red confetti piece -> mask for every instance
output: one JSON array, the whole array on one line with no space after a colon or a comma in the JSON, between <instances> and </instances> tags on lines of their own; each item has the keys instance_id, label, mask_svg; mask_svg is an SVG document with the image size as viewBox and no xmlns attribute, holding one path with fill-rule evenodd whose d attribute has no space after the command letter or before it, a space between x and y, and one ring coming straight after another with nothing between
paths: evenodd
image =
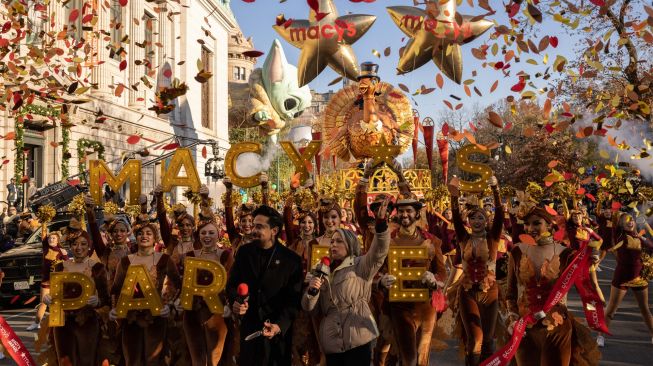
<instances>
[{"instance_id":1,"label":"red confetti piece","mask_svg":"<svg viewBox=\"0 0 653 366\"><path fill-rule=\"evenodd\" d=\"M328 13L318 12L316 15L316 21L320 21L330 13Z\"/></svg>"},{"instance_id":2,"label":"red confetti piece","mask_svg":"<svg viewBox=\"0 0 653 366\"><path fill-rule=\"evenodd\" d=\"M16 295L11 299L10 304L14 304L20 297L20 295Z\"/></svg>"},{"instance_id":3,"label":"red confetti piece","mask_svg":"<svg viewBox=\"0 0 653 366\"><path fill-rule=\"evenodd\" d=\"M206 158L207 156L207 149L205 145L202 149L201 153L203 158Z\"/></svg>"},{"instance_id":4,"label":"red confetti piece","mask_svg":"<svg viewBox=\"0 0 653 366\"><path fill-rule=\"evenodd\" d=\"M611 207L612 211L618 211L622 206L622 204L620 202L616 201L612 201Z\"/></svg>"},{"instance_id":5,"label":"red confetti piece","mask_svg":"<svg viewBox=\"0 0 653 366\"><path fill-rule=\"evenodd\" d=\"M590 193L586 193L585 196L589 199L594 202L596 202L596 198L591 194Z\"/></svg>"},{"instance_id":6,"label":"red confetti piece","mask_svg":"<svg viewBox=\"0 0 653 366\"><path fill-rule=\"evenodd\" d=\"M520 242L524 244L531 245L535 245L537 244L535 240L531 235L525 234L520 234L519 237Z\"/></svg>"},{"instance_id":7,"label":"red confetti piece","mask_svg":"<svg viewBox=\"0 0 653 366\"><path fill-rule=\"evenodd\" d=\"M591 3L597 6L601 7L605 6L605 2L602 0L589 0Z\"/></svg>"},{"instance_id":8,"label":"red confetti piece","mask_svg":"<svg viewBox=\"0 0 653 366\"><path fill-rule=\"evenodd\" d=\"M550 45L554 48L556 48L558 44L558 38L555 36L551 36L550 38L549 36L549 41Z\"/></svg>"},{"instance_id":9,"label":"red confetti piece","mask_svg":"<svg viewBox=\"0 0 653 366\"><path fill-rule=\"evenodd\" d=\"M119 70L122 71L126 69L127 67L127 62L126 60L122 60L119 65Z\"/></svg>"},{"instance_id":10,"label":"red confetti piece","mask_svg":"<svg viewBox=\"0 0 653 366\"><path fill-rule=\"evenodd\" d=\"M163 73L163 76L167 78L170 78L172 75L172 70L170 68L166 68Z\"/></svg>"},{"instance_id":11,"label":"red confetti piece","mask_svg":"<svg viewBox=\"0 0 653 366\"><path fill-rule=\"evenodd\" d=\"M119 4L123 7L127 6L128 2L128 0L119 0Z\"/></svg>"},{"instance_id":12,"label":"red confetti piece","mask_svg":"<svg viewBox=\"0 0 653 366\"><path fill-rule=\"evenodd\" d=\"M69 21L70 23L74 23L77 19L79 15L79 9L74 9L70 12L69 17Z\"/></svg>"},{"instance_id":13,"label":"red confetti piece","mask_svg":"<svg viewBox=\"0 0 653 366\"><path fill-rule=\"evenodd\" d=\"M247 57L252 57L254 58L262 56L264 53L260 51L256 50L249 50L251 51L247 51L243 52L243 55Z\"/></svg>"},{"instance_id":14,"label":"red confetti piece","mask_svg":"<svg viewBox=\"0 0 653 366\"><path fill-rule=\"evenodd\" d=\"M161 149L166 150L173 150L179 147L180 146L179 143L171 143L162 147Z\"/></svg>"},{"instance_id":15,"label":"red confetti piece","mask_svg":"<svg viewBox=\"0 0 653 366\"><path fill-rule=\"evenodd\" d=\"M142 138L138 135L132 135L127 138L127 143L133 145L133 144L137 144L140 140Z\"/></svg>"},{"instance_id":16,"label":"red confetti piece","mask_svg":"<svg viewBox=\"0 0 653 366\"><path fill-rule=\"evenodd\" d=\"M557 216L558 215L557 211L552 208L551 206L547 205L545 205L545 209L547 212L548 213L553 216Z\"/></svg>"},{"instance_id":17,"label":"red confetti piece","mask_svg":"<svg viewBox=\"0 0 653 366\"><path fill-rule=\"evenodd\" d=\"M78 179L73 179L75 180L68 180L67 183L68 184L71 186L76 186L80 184L82 182Z\"/></svg>"},{"instance_id":18,"label":"red confetti piece","mask_svg":"<svg viewBox=\"0 0 653 366\"><path fill-rule=\"evenodd\" d=\"M25 305L27 305L31 303L35 300L36 300L37 296L32 296L32 297L25 301L24 304Z\"/></svg>"},{"instance_id":19,"label":"red confetti piece","mask_svg":"<svg viewBox=\"0 0 653 366\"><path fill-rule=\"evenodd\" d=\"M307 0L307 2L310 8L317 13L319 10L319 4L318 0Z\"/></svg>"}]
</instances>

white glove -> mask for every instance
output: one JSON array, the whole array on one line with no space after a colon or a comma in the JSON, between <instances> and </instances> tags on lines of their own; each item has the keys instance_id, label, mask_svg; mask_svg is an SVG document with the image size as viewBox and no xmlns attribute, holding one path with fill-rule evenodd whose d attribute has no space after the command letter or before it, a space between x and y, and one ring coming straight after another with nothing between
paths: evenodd
<instances>
[{"instance_id":1,"label":"white glove","mask_svg":"<svg viewBox=\"0 0 653 366\"><path fill-rule=\"evenodd\" d=\"M42 299L42 303L47 304L45 305L49 305L51 304L53 300L50 294L44 294L43 298Z\"/></svg>"},{"instance_id":2,"label":"white glove","mask_svg":"<svg viewBox=\"0 0 653 366\"><path fill-rule=\"evenodd\" d=\"M307 274L305 278L304 283L310 283L310 282L314 276L311 272L307 272Z\"/></svg>"},{"instance_id":3,"label":"white glove","mask_svg":"<svg viewBox=\"0 0 653 366\"><path fill-rule=\"evenodd\" d=\"M118 320L117 311L114 307L109 313L109 319L112 321Z\"/></svg>"},{"instance_id":4,"label":"white glove","mask_svg":"<svg viewBox=\"0 0 653 366\"><path fill-rule=\"evenodd\" d=\"M385 275L382 275L379 281L379 285L380 285L386 288L390 288L396 281L396 277L392 275L387 274L383 274Z\"/></svg>"},{"instance_id":5,"label":"white glove","mask_svg":"<svg viewBox=\"0 0 653 366\"><path fill-rule=\"evenodd\" d=\"M231 309L228 305L224 305L223 316L223 318L230 318L232 316L232 312Z\"/></svg>"},{"instance_id":6,"label":"white glove","mask_svg":"<svg viewBox=\"0 0 653 366\"><path fill-rule=\"evenodd\" d=\"M99 303L99 299L96 295L92 295L88 298L87 302L87 306L88 305L95 308L96 307L97 307Z\"/></svg>"},{"instance_id":7,"label":"white glove","mask_svg":"<svg viewBox=\"0 0 653 366\"><path fill-rule=\"evenodd\" d=\"M177 313L182 313L184 310L183 305L182 307L181 302L179 298L177 298L173 303L174 308Z\"/></svg>"},{"instance_id":8,"label":"white glove","mask_svg":"<svg viewBox=\"0 0 653 366\"><path fill-rule=\"evenodd\" d=\"M425 271L422 276L421 278L421 282L426 285L430 288L440 288L444 287L444 283L440 281L438 281L433 273L429 271Z\"/></svg>"},{"instance_id":9,"label":"white glove","mask_svg":"<svg viewBox=\"0 0 653 366\"><path fill-rule=\"evenodd\" d=\"M168 305L164 305L160 312L159 316L163 318L168 318L170 314L170 308Z\"/></svg>"},{"instance_id":10,"label":"white glove","mask_svg":"<svg viewBox=\"0 0 653 366\"><path fill-rule=\"evenodd\" d=\"M512 335L514 331L514 327L516 323L516 320L511 322L507 329L508 334L512 336Z\"/></svg>"}]
</instances>

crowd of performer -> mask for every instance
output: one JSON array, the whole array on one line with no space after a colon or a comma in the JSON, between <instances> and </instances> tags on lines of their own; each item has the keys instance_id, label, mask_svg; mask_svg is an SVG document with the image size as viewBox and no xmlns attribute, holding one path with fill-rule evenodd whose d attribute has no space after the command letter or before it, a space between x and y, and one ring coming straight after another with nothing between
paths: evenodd
<instances>
[{"instance_id":1,"label":"crowd of performer","mask_svg":"<svg viewBox=\"0 0 653 366\"><path fill-rule=\"evenodd\" d=\"M465 365L479 365L509 341L518 319L535 313L535 323L529 325L515 356L516 365L598 365L599 348L609 341L609 336L592 332L565 307L566 296L541 313L560 277L582 250L589 250L592 262L586 273L591 289L605 304L606 325L613 319L625 295L631 290L638 302L645 325L653 338L653 319L648 304L648 281L640 276L643 252L653 251L650 227L638 227L634 214L624 210L596 207L596 212L573 202L522 197L523 202L503 201L496 177L489 180L492 196L477 201L461 195L455 180L449 184L450 206L438 208L415 195L404 181L399 183L399 196L379 194L369 206L367 194L371 169L367 169L356 187L354 199L343 208L335 197L320 197L314 192L315 206L308 209L298 206L292 196L278 210L267 204L267 178L262 175L263 204L232 205L233 186L227 177L224 181L226 189L224 221L208 209L208 189L202 187L199 217L193 217L180 205L168 214L160 187L155 188L154 216L143 199L142 214L130 222L121 216L105 216L101 227L94 216L96 203L87 199L86 230L74 219L64 233L50 232L43 240L42 307L53 302L48 290L51 271L81 272L95 280L96 292L82 310L67 311L65 326L49 329L52 351L60 365L98 366L105 358L112 365L399 365L429 365L433 341L443 333L435 331L437 322L449 316L459 329L450 336L459 337ZM191 310L183 310L179 298L186 257L209 259L222 264L228 273L226 289L219 295L226 307L214 313L202 298L196 297ZM130 265L144 265L165 305L160 315L154 316L147 310L131 310L125 318L118 318L115 307ZM405 282L404 288L427 289L431 299L421 302L389 301L389 291L401 280L391 273L386 258L391 247L420 246L426 249L429 259L408 261L407 266L427 267L419 280ZM595 276L599 264L609 251L616 257L617 264L606 304ZM328 258L315 266L310 256L315 245L328 246ZM70 287L64 294L74 298L80 289ZM200 272L198 281L211 281Z\"/></svg>"}]
</instances>

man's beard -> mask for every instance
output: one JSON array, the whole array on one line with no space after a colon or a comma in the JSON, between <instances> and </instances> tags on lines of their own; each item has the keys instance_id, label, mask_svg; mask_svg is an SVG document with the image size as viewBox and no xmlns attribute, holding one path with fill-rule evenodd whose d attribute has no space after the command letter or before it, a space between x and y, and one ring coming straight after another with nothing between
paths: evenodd
<instances>
[{"instance_id":1,"label":"man's beard","mask_svg":"<svg viewBox=\"0 0 653 366\"><path fill-rule=\"evenodd\" d=\"M408 218L406 219L400 219L400 224L402 228L407 229L413 226L417 220L418 219L414 219Z\"/></svg>"}]
</instances>

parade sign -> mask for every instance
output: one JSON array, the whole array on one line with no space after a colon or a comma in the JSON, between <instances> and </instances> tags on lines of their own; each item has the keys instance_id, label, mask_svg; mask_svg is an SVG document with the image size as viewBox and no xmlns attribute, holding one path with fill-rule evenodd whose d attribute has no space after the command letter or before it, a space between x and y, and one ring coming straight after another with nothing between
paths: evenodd
<instances>
[{"instance_id":1,"label":"parade sign","mask_svg":"<svg viewBox=\"0 0 653 366\"><path fill-rule=\"evenodd\" d=\"M183 282L181 294L181 303L184 310L193 310L193 297L198 296L202 298L212 313L221 315L224 311L224 307L218 295L226 287L227 277L227 273L224 267L219 263L215 261L206 259L187 257L184 262L184 269ZM199 278L200 274L205 280L203 282L210 278L211 282L199 284Z\"/></svg>"},{"instance_id":2,"label":"parade sign","mask_svg":"<svg viewBox=\"0 0 653 366\"><path fill-rule=\"evenodd\" d=\"M396 283L391 286L389 293L389 302L424 302L430 300L429 290L425 288L407 288L405 281L419 281L424 272L428 269L425 267L407 266L403 265L405 260L429 260L427 248L423 246L391 246L388 255L387 259L389 270L389 274L395 276L397 279Z\"/></svg>"},{"instance_id":3,"label":"parade sign","mask_svg":"<svg viewBox=\"0 0 653 366\"><path fill-rule=\"evenodd\" d=\"M481 177L474 181L470 181L460 180L460 191L466 192L479 193L483 192L487 187L487 181L493 176L493 172L489 165L470 160L470 156L473 154L481 154L490 157L490 153L489 149L483 150L476 145L468 144L459 149L456 155L456 163L458 168L463 171L468 173L472 173Z\"/></svg>"},{"instance_id":4,"label":"parade sign","mask_svg":"<svg viewBox=\"0 0 653 366\"><path fill-rule=\"evenodd\" d=\"M137 206L142 187L141 164L140 160L129 160L115 176L103 160L92 160L90 163L90 182L89 187L90 193L95 202L99 203L102 202L102 192L103 184L107 183L112 190L117 191L127 182L129 182L129 204ZM174 153L167 169L162 164L162 177L161 182L164 192L169 192L174 186L189 186L192 192L199 192L201 186L201 182L190 149L186 148L179 148ZM179 176L183 166L186 176Z\"/></svg>"},{"instance_id":5,"label":"parade sign","mask_svg":"<svg viewBox=\"0 0 653 366\"><path fill-rule=\"evenodd\" d=\"M49 320L49 327L60 327L65 325L65 310L75 310L80 309L87 305L87 301L95 292L95 284L93 280L85 274L70 272L53 272L50 279L52 303L49 306L50 311ZM64 298L64 285L73 286L78 285L81 289L80 294L74 298Z\"/></svg>"}]
</instances>

